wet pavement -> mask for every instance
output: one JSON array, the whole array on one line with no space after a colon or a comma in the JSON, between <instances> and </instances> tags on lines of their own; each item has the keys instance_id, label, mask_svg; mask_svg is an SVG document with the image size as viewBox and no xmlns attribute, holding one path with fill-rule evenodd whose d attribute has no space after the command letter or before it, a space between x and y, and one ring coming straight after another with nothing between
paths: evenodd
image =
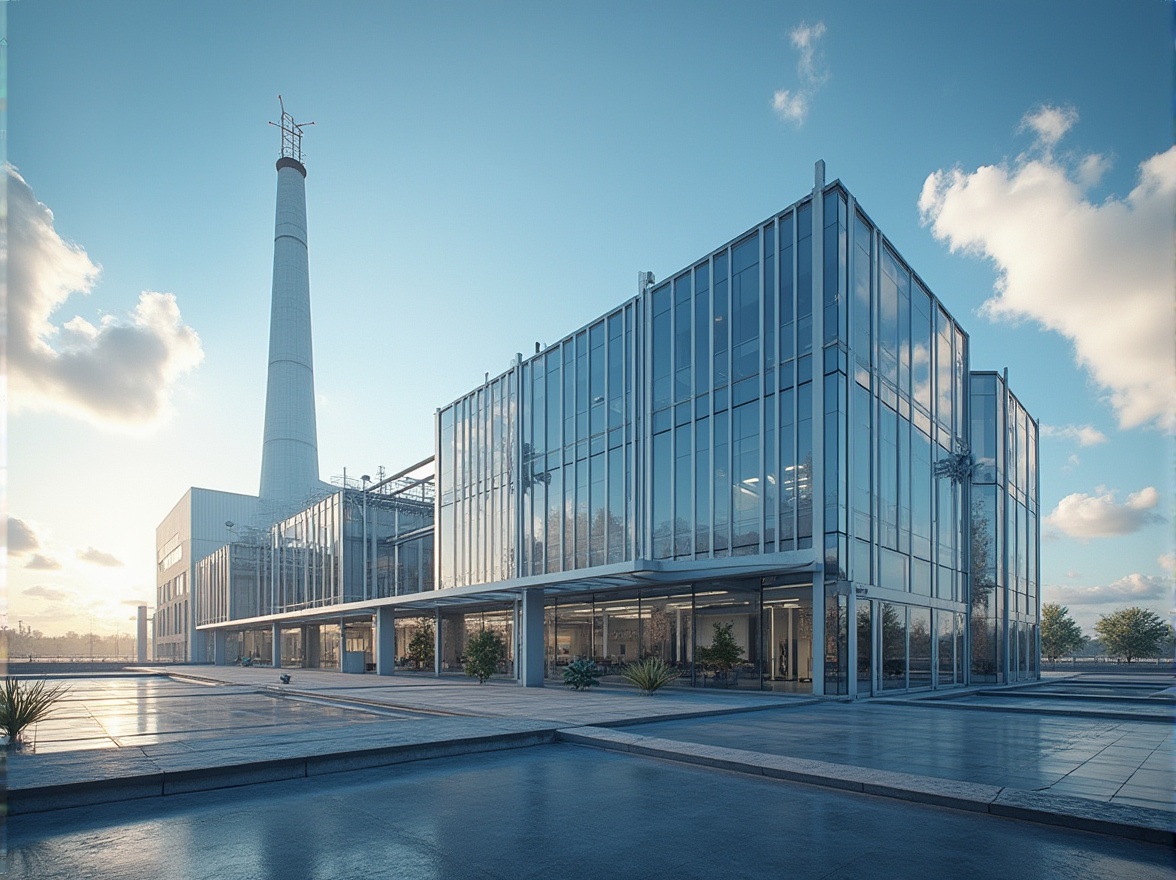
<instances>
[{"instance_id":1,"label":"wet pavement","mask_svg":"<svg viewBox=\"0 0 1176 880\"><path fill-rule=\"evenodd\" d=\"M153 675L73 679L63 710L37 730L37 752L11 755L8 762L9 811L13 815L146 798L170 800L198 790L221 802L260 784L361 770L381 778L410 762L464 755L474 763L502 750L566 742L629 753L625 760L641 762L640 755L774 779L791 789L799 782L1172 844L1173 744L1169 677L1149 681L1137 692L1113 682L1052 681L1036 688L988 689L847 702L757 692L672 689L648 698L629 688L610 687L579 693L556 686L530 690L496 680L482 687L464 677L350 676L322 670L288 670L290 684L279 684L274 669L201 666L170 670L172 678ZM1095 708L1108 700L1151 706L1150 713L1105 717Z\"/></svg>"},{"instance_id":2,"label":"wet pavement","mask_svg":"<svg viewBox=\"0 0 1176 880\"><path fill-rule=\"evenodd\" d=\"M1173 726L1169 723L1021 713L965 711L949 701L935 706L865 702L826 703L740 716L737 723L721 718L666 721L627 727L626 732L670 739L962 781L988 784L1172 811L1176 780ZM970 698L1000 706L1001 698Z\"/></svg>"},{"instance_id":3,"label":"wet pavement","mask_svg":"<svg viewBox=\"0 0 1176 880\"><path fill-rule=\"evenodd\" d=\"M94 749L130 748L168 743L187 744L202 740L263 736L289 731L293 727L351 726L396 717L390 712L375 714L336 706L284 699L275 694L261 693L249 685L212 686L153 676L126 676L98 678L69 678L63 682L69 690L51 717L32 728L32 740L38 755ZM398 714L402 721L421 716L406 712Z\"/></svg>"},{"instance_id":4,"label":"wet pavement","mask_svg":"<svg viewBox=\"0 0 1176 880\"><path fill-rule=\"evenodd\" d=\"M8 876L25 880L204 878L478 878L759 878L763 877L884 878L1097 878L1143 880L1172 877L1173 852L1170 847L952 810L557 744L542 748L460 757L219 791L13 817L8 826Z\"/></svg>"}]
</instances>

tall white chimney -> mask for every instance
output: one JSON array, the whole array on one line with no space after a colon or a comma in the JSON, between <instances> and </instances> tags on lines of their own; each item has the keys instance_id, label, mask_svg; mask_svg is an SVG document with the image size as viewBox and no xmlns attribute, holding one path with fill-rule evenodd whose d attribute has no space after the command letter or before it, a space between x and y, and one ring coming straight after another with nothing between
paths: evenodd
<instances>
[{"instance_id":1,"label":"tall white chimney","mask_svg":"<svg viewBox=\"0 0 1176 880\"><path fill-rule=\"evenodd\" d=\"M260 487L261 499L276 508L293 508L303 503L314 490L320 487L314 391L305 191L306 172L301 151L302 127L314 123L296 123L282 106L282 151L277 163L277 189L267 388Z\"/></svg>"}]
</instances>

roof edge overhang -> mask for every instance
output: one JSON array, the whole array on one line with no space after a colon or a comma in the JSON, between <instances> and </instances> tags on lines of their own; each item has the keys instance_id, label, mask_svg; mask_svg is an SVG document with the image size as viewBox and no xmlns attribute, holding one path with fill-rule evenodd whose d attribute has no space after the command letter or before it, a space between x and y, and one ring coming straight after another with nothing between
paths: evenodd
<instances>
[{"instance_id":1,"label":"roof edge overhang","mask_svg":"<svg viewBox=\"0 0 1176 880\"><path fill-rule=\"evenodd\" d=\"M519 578L489 583L441 589L400 596L346 602L273 614L200 625L199 631L235 630L282 623L307 623L369 616L380 607L417 611L514 602L527 590L542 590L546 594L568 594L647 587L672 587L702 581L808 573L815 571L816 557L813 550L707 560L702 566L695 560L641 560L595 567L590 570Z\"/></svg>"}]
</instances>

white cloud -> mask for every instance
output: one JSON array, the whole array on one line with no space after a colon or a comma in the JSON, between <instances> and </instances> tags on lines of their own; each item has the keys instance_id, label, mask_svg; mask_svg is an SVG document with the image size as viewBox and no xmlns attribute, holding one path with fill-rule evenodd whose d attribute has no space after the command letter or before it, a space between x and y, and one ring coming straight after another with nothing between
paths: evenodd
<instances>
[{"instance_id":1,"label":"white cloud","mask_svg":"<svg viewBox=\"0 0 1176 880\"><path fill-rule=\"evenodd\" d=\"M1033 130L1037 145L1051 150L1078 120L1077 110L1072 107L1056 107L1044 105L1025 115L1021 122L1020 130Z\"/></svg>"},{"instance_id":2,"label":"white cloud","mask_svg":"<svg viewBox=\"0 0 1176 880\"><path fill-rule=\"evenodd\" d=\"M1107 170L1111 167L1111 161L1108 157L1097 154L1089 154L1079 161L1078 172L1079 181L1086 187L1092 187L1098 184Z\"/></svg>"},{"instance_id":3,"label":"white cloud","mask_svg":"<svg viewBox=\"0 0 1176 880\"><path fill-rule=\"evenodd\" d=\"M40 548L40 541L33 528L19 518L10 516L7 525L7 552L9 556L18 556Z\"/></svg>"},{"instance_id":4,"label":"white cloud","mask_svg":"<svg viewBox=\"0 0 1176 880\"><path fill-rule=\"evenodd\" d=\"M800 53L798 64L798 72L803 83L819 85L827 79L828 74L823 65L823 61L818 51L817 42L826 33L826 27L822 21L812 25L802 23L793 28L789 35L791 43Z\"/></svg>"},{"instance_id":5,"label":"white cloud","mask_svg":"<svg viewBox=\"0 0 1176 880\"><path fill-rule=\"evenodd\" d=\"M57 560L42 554L36 552L25 564L24 568L34 570L58 570L63 567Z\"/></svg>"},{"instance_id":6,"label":"white cloud","mask_svg":"<svg viewBox=\"0 0 1176 880\"><path fill-rule=\"evenodd\" d=\"M113 555L99 550L93 547L87 547L86 549L75 551L77 558L83 561L106 567L121 567L124 563Z\"/></svg>"},{"instance_id":7,"label":"white cloud","mask_svg":"<svg viewBox=\"0 0 1176 880\"><path fill-rule=\"evenodd\" d=\"M924 223L930 223L934 235L952 249L993 260L999 274L993 295L981 309L992 320L1030 320L1071 340L1077 360L1104 393L1123 428L1146 426L1176 430L1176 313L1173 308L1176 271L1173 258L1174 204L1176 197L1176 146L1140 163L1138 183L1127 196L1093 203L1087 194L1095 160L1088 156L1074 164L1055 159L1050 149L1078 118L1073 111L1045 108L1027 116L1025 124L1035 132L1044 153L966 172L959 168L937 171L926 178L918 203Z\"/></svg>"},{"instance_id":8,"label":"white cloud","mask_svg":"<svg viewBox=\"0 0 1176 880\"><path fill-rule=\"evenodd\" d=\"M1157 560L1161 567L1170 574L1176 574L1176 555L1172 554L1162 554Z\"/></svg>"},{"instance_id":9,"label":"white cloud","mask_svg":"<svg viewBox=\"0 0 1176 880\"><path fill-rule=\"evenodd\" d=\"M799 127L805 121L813 95L828 78L830 74L824 64L818 43L827 29L822 21L811 25L803 23L793 28L789 35L790 42L799 53L797 72L800 85L796 90L780 89L773 93L772 107L780 118Z\"/></svg>"},{"instance_id":10,"label":"white cloud","mask_svg":"<svg viewBox=\"0 0 1176 880\"><path fill-rule=\"evenodd\" d=\"M1128 496L1125 502L1120 504L1115 501L1115 492L1101 489L1095 490L1103 494L1093 495L1078 493L1068 495L1060 501L1054 511L1044 521L1070 537L1086 538L1107 537L1132 533L1161 518L1154 510L1159 501L1159 494L1155 487L1150 486Z\"/></svg>"},{"instance_id":11,"label":"white cloud","mask_svg":"<svg viewBox=\"0 0 1176 880\"><path fill-rule=\"evenodd\" d=\"M22 590L22 595L57 602L63 601L71 596L69 592L61 589L41 585L37 585L32 587Z\"/></svg>"},{"instance_id":12,"label":"white cloud","mask_svg":"<svg viewBox=\"0 0 1176 880\"><path fill-rule=\"evenodd\" d=\"M183 322L173 294L144 291L128 320L106 315L96 326L78 315L63 321L53 316L73 293L88 294L101 271L81 247L63 240L56 231L51 210L37 201L31 189L15 169L8 167L9 266L8 362L13 404L18 408L50 408L101 423L140 424L151 422L165 411L171 387L179 377L195 367L204 358L198 335Z\"/></svg>"},{"instance_id":13,"label":"white cloud","mask_svg":"<svg viewBox=\"0 0 1176 880\"><path fill-rule=\"evenodd\" d=\"M1042 601L1070 605L1082 605L1119 603L1124 605L1171 598L1173 589L1173 582L1167 578L1133 573L1106 585L1082 586L1047 585L1043 587Z\"/></svg>"},{"instance_id":14,"label":"white cloud","mask_svg":"<svg viewBox=\"0 0 1176 880\"><path fill-rule=\"evenodd\" d=\"M1041 437L1074 441L1084 447L1097 445L1107 442L1107 437L1098 429L1090 425L1063 425L1059 426L1051 425L1041 425L1040 431Z\"/></svg>"},{"instance_id":15,"label":"white cloud","mask_svg":"<svg viewBox=\"0 0 1176 880\"><path fill-rule=\"evenodd\" d=\"M794 94L787 90L777 90L773 97L773 107L779 116L788 121L801 124L807 115L808 105L806 97L802 94Z\"/></svg>"}]
</instances>

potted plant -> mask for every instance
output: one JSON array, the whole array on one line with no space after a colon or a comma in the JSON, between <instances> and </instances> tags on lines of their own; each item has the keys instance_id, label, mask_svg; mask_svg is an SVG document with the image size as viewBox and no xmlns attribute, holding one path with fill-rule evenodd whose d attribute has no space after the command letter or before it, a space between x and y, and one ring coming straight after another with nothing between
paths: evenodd
<instances>
[{"instance_id":1,"label":"potted plant","mask_svg":"<svg viewBox=\"0 0 1176 880\"><path fill-rule=\"evenodd\" d=\"M726 683L729 672L741 659L744 651L738 644L732 633L733 624L729 622L724 624L715 621L713 628L712 645L697 648L696 657L701 665L714 671L716 680Z\"/></svg>"}]
</instances>

